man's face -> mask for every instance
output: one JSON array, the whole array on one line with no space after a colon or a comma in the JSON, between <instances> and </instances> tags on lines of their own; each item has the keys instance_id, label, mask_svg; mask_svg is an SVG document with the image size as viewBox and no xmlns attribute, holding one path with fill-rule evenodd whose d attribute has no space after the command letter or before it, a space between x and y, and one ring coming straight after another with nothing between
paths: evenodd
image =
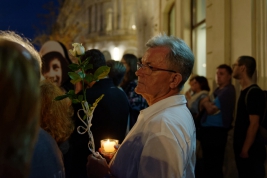
<instances>
[{"instance_id":1,"label":"man's face","mask_svg":"<svg viewBox=\"0 0 267 178\"><path fill-rule=\"evenodd\" d=\"M238 59L233 65L233 78L238 79L242 78L241 77L241 72L240 74L241 70L240 72L240 66L238 62Z\"/></svg>"},{"instance_id":2,"label":"man's face","mask_svg":"<svg viewBox=\"0 0 267 178\"><path fill-rule=\"evenodd\" d=\"M230 84L231 80L231 76L227 71L226 69L222 68L218 68L216 72L216 82L218 85L219 86L225 86L229 84Z\"/></svg>"},{"instance_id":3,"label":"man's face","mask_svg":"<svg viewBox=\"0 0 267 178\"><path fill-rule=\"evenodd\" d=\"M51 80L54 84L55 82L57 86L60 86L62 81L62 70L60 61L56 58L52 60L51 60L49 64L49 70L45 73L43 75L45 78Z\"/></svg>"},{"instance_id":4,"label":"man's face","mask_svg":"<svg viewBox=\"0 0 267 178\"><path fill-rule=\"evenodd\" d=\"M135 89L136 93L141 94L148 102L158 100L156 101L160 100L159 97L163 99L170 90L171 76L175 74L170 72L164 71L153 71L149 74L148 75L149 68L147 67L143 67L136 71L136 75L138 76L138 83L136 88ZM168 48L162 47L154 47L156 48L152 48L148 49L142 59L142 64L148 66L150 66L163 69L169 69L166 62L165 57L167 53L168 55L169 50Z\"/></svg>"}]
</instances>

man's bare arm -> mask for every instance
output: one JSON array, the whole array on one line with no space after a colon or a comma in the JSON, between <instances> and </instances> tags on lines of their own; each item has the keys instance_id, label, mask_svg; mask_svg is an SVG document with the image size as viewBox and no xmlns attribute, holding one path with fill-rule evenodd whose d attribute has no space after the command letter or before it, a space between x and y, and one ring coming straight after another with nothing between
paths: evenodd
<instances>
[{"instance_id":1,"label":"man's bare arm","mask_svg":"<svg viewBox=\"0 0 267 178\"><path fill-rule=\"evenodd\" d=\"M255 137L259 127L259 122L260 118L259 115L249 115L249 119L250 123L248 128L245 141L240 154L240 157L245 158L249 157L248 152L255 139Z\"/></svg>"},{"instance_id":2,"label":"man's bare arm","mask_svg":"<svg viewBox=\"0 0 267 178\"><path fill-rule=\"evenodd\" d=\"M204 108L207 112L209 115L215 114L215 113L219 111L219 110L214 103L209 100L209 97L205 97L207 98L203 98L200 103L200 106Z\"/></svg>"}]
</instances>

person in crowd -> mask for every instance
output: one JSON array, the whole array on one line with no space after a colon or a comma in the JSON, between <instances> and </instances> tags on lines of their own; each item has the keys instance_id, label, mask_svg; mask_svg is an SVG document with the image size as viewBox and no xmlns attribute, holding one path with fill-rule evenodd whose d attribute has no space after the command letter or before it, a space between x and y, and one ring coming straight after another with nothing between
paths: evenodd
<instances>
[{"instance_id":1,"label":"person in crowd","mask_svg":"<svg viewBox=\"0 0 267 178\"><path fill-rule=\"evenodd\" d=\"M0 55L4 62L0 64L1 72L0 78L3 82L7 80L7 84L0 87L1 93L6 93L0 98L4 101L11 101L5 104L6 107L1 107L1 119L8 118L5 122L1 123L1 151L1 161L4 160L0 164L0 177L28 177L51 178L49 177L61 178L65 176L63 162L60 151L54 139L45 131L39 127L40 106L39 82L41 74L40 70L41 64L41 58L30 42L25 38L24 38L12 31L0 31L0 41L4 41L4 48L2 48L4 52ZM36 144L32 146L33 139L38 135ZM12 46L6 44L5 40L13 44ZM33 101L38 97L38 102ZM19 45L19 51L15 46ZM11 75L6 76L8 71ZM9 152L13 149L13 153ZM7 150L9 154L5 154ZM4 97L11 97L8 99ZM30 160L32 154L32 160ZM11 119L16 117L16 119Z\"/></svg>"},{"instance_id":2,"label":"person in crowd","mask_svg":"<svg viewBox=\"0 0 267 178\"><path fill-rule=\"evenodd\" d=\"M2 30L0 33L0 79L1 83L0 90L1 95L0 100L1 104L0 111L0 143L1 147L0 152L0 177L11 178L15 177L18 178L24 178L28 177L33 148L34 146L38 131L39 107L39 89L37 83L39 82L40 72L39 64L36 58L23 46L13 41L3 37L4 33ZM6 35L12 34L11 32Z\"/></svg>"},{"instance_id":3,"label":"person in crowd","mask_svg":"<svg viewBox=\"0 0 267 178\"><path fill-rule=\"evenodd\" d=\"M113 80L113 84L121 89L120 84L122 81L124 77L126 71L126 67L121 62L113 60L108 60L107 62L106 60L106 64L109 68L110 66L110 71L108 75L110 79L111 78Z\"/></svg>"},{"instance_id":4,"label":"person in crowd","mask_svg":"<svg viewBox=\"0 0 267 178\"><path fill-rule=\"evenodd\" d=\"M129 106L127 98L124 92L114 85L111 78L106 77L104 78L87 84L88 88L86 90L86 99L89 104L93 104L97 98L104 94L104 96L99 102L93 114L91 132L93 133L95 146L97 151L100 146L100 141L108 138L113 139L117 139L121 143L125 137L126 130L129 111ZM89 139L88 134L81 135L75 129L70 138L70 149L65 157L65 158L68 163L68 168L66 168L66 172L67 176L79 178L83 177L87 177L86 170L87 157L90 153L88 146ZM95 49L92 49L85 52L85 54L81 57L81 61L86 60L89 56L90 60L89 63L93 65L93 69L86 70L86 73L94 73L98 68L102 66L106 66L106 62L104 56L100 51ZM75 114L74 117L75 125L76 129L79 126L83 126L83 124ZM74 105L74 114L76 112L83 107L79 104Z\"/></svg>"},{"instance_id":5,"label":"person in crowd","mask_svg":"<svg viewBox=\"0 0 267 178\"><path fill-rule=\"evenodd\" d=\"M123 90L119 85L122 81L126 71L126 67L121 62L113 60L109 60L107 61L106 62L107 66L110 67L109 78L111 78L113 81L114 85L118 87L122 90ZM130 112L128 116L127 127L126 132L125 134L127 135L130 129L131 113L131 108L129 105L130 111L128 112Z\"/></svg>"},{"instance_id":6,"label":"person in crowd","mask_svg":"<svg viewBox=\"0 0 267 178\"><path fill-rule=\"evenodd\" d=\"M188 81L188 83L190 87L185 93L186 100L188 101L192 98L190 97L195 93L191 90L191 86L192 86L194 82L194 78L199 75L191 75L191 76Z\"/></svg>"},{"instance_id":7,"label":"person in crowd","mask_svg":"<svg viewBox=\"0 0 267 178\"><path fill-rule=\"evenodd\" d=\"M108 67L110 67L110 71L108 75L113 81L113 84L123 91L123 89L119 86L123 79L125 75L126 69L126 68L123 63L118 61L113 60L109 60L105 62ZM131 116L129 112L128 118L127 125L127 126L125 134L127 135L130 129L130 122ZM131 112L131 108L130 111L128 111ZM129 107L130 109L130 106Z\"/></svg>"},{"instance_id":8,"label":"person in crowd","mask_svg":"<svg viewBox=\"0 0 267 178\"><path fill-rule=\"evenodd\" d=\"M50 81L49 80L45 80L41 82L40 87L41 101L40 124L41 128L42 128L46 131L54 138L58 145L62 153L64 154L68 151L69 145L68 140L67 140L70 136L74 129L74 125L72 119L73 113L73 109L71 105L71 100L68 98L62 99L64 100L56 101L54 100L57 96L64 95L64 92L56 85Z\"/></svg>"},{"instance_id":9,"label":"person in crowd","mask_svg":"<svg viewBox=\"0 0 267 178\"><path fill-rule=\"evenodd\" d=\"M141 110L147 107L148 107L148 105L144 98L140 95L135 92L135 88L137 85L137 77L135 74L135 73L137 69L137 62L138 60L136 56L132 54L124 54L121 60L121 61L124 65L126 68L126 73L122 82L120 86L125 92L127 96L131 107L131 111L130 128L134 125L136 121L140 111Z\"/></svg>"},{"instance_id":10,"label":"person in crowd","mask_svg":"<svg viewBox=\"0 0 267 178\"><path fill-rule=\"evenodd\" d=\"M232 71L231 67L225 64L217 66L216 75L216 82L218 86L214 91L211 97L207 97L202 100L200 104L206 111L203 116L201 120L201 132L200 130L201 138L201 143L204 167L204 177L214 177L218 178L223 177L223 166L225 149L227 141L228 132L231 128L231 126L233 119L233 114L235 106L235 88L231 83L231 79Z\"/></svg>"},{"instance_id":11,"label":"person in crowd","mask_svg":"<svg viewBox=\"0 0 267 178\"><path fill-rule=\"evenodd\" d=\"M68 65L72 63L70 59L69 58L67 50L65 46L61 43L57 41L48 41L43 44L43 45L40 50L40 54L42 58L42 68L41 72L45 79L49 79L50 80L58 86L60 87L66 92L74 88L72 84L70 83L70 79L67 73L71 71L68 67Z\"/></svg>"},{"instance_id":12,"label":"person in crowd","mask_svg":"<svg viewBox=\"0 0 267 178\"><path fill-rule=\"evenodd\" d=\"M120 86L122 87L124 91L126 91L130 83L136 80L137 80L137 75L136 77L135 73L137 69L137 64L138 60L136 56L132 54L124 54L121 60L121 63L125 66L126 70L126 73Z\"/></svg>"},{"instance_id":13,"label":"person in crowd","mask_svg":"<svg viewBox=\"0 0 267 178\"><path fill-rule=\"evenodd\" d=\"M187 105L194 119L195 124L196 128L196 136L197 140L196 145L196 164L195 169L196 169L195 173L197 177L201 176L202 168L202 152L200 142L201 136L200 134L201 130L201 126L200 122L204 112L205 112L202 105L200 105L201 101L205 98L209 96L209 94L210 88L207 80L206 77L197 75L192 77L191 77L189 82L190 86L189 92L193 94L189 94L189 97L187 97Z\"/></svg>"},{"instance_id":14,"label":"person in crowd","mask_svg":"<svg viewBox=\"0 0 267 178\"><path fill-rule=\"evenodd\" d=\"M259 131L259 126L260 120L263 115L265 106L264 94L258 85L253 82L252 77L255 71L256 67L256 62L254 58L250 56L240 56L237 60L233 65L233 77L238 80L241 86L241 92L238 100L234 134L234 149L236 164L238 172L240 178L250 177L254 177L261 178L265 177L265 171L264 162L266 158L265 146L261 138Z\"/></svg>"},{"instance_id":15,"label":"person in crowd","mask_svg":"<svg viewBox=\"0 0 267 178\"><path fill-rule=\"evenodd\" d=\"M194 119L197 118L200 112L203 108L200 105L201 101L205 98L208 97L210 89L208 82L206 78L207 77L201 76L195 76L191 82L190 83L190 90L194 93L188 101L188 103L187 104L190 111L193 116Z\"/></svg>"},{"instance_id":16,"label":"person in crowd","mask_svg":"<svg viewBox=\"0 0 267 178\"><path fill-rule=\"evenodd\" d=\"M136 93L140 94L145 98L149 105L149 107L141 111L136 123L121 145L108 166L105 159L91 155L88 156L88 161L87 166L88 176L104 176L110 173L115 177L119 178L164 177L172 178L177 177L189 178L194 177L196 139L194 122L191 114L186 105L186 100L184 95L178 94L191 74L194 63L194 57L189 47L180 39L163 34L159 34L148 41L146 45L148 48L138 66L136 73L138 77L138 83L135 89Z\"/></svg>"}]
</instances>

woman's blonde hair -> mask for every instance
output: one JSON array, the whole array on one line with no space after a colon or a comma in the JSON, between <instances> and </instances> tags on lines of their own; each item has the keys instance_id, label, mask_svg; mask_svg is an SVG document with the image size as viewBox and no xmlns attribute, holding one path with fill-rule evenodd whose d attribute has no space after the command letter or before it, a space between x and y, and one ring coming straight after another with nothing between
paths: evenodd
<instances>
[{"instance_id":1,"label":"woman's blonde hair","mask_svg":"<svg viewBox=\"0 0 267 178\"><path fill-rule=\"evenodd\" d=\"M40 126L49 133L51 134L51 135L56 141L59 144L67 140L73 131L74 129L74 125L72 121L73 109L71 105L71 100L68 98L59 101L55 101L54 98L58 96L63 95L64 93L61 89L50 81L46 80L45 80L43 81L42 81L40 86L41 100L41 105Z\"/></svg>"}]
</instances>

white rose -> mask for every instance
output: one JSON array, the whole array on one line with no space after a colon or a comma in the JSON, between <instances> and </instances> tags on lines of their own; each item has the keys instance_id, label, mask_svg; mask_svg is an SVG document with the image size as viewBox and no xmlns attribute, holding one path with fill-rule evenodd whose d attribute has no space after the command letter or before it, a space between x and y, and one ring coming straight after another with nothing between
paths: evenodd
<instances>
[{"instance_id":1,"label":"white rose","mask_svg":"<svg viewBox=\"0 0 267 178\"><path fill-rule=\"evenodd\" d=\"M77 43L73 43L72 46L73 46L73 50L69 50L69 52L70 52L72 56L76 56L76 57L84 54L85 53L85 49L82 45L82 44Z\"/></svg>"}]
</instances>

